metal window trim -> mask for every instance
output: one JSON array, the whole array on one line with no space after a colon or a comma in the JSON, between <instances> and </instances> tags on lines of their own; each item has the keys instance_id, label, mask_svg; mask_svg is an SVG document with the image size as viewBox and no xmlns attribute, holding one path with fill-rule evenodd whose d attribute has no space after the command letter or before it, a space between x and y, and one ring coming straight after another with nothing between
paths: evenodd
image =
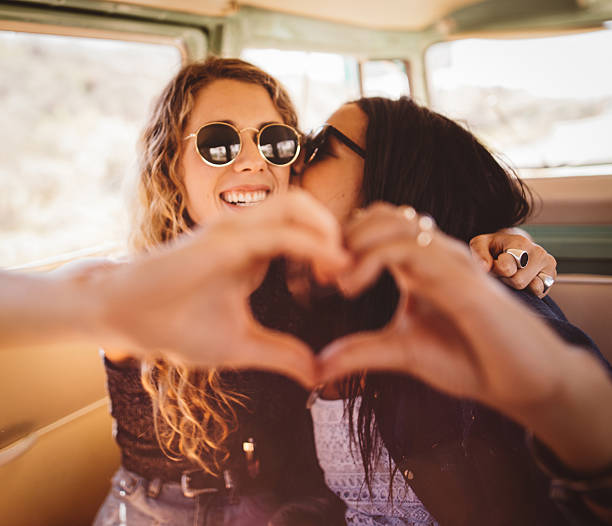
<instances>
[{"instance_id":1,"label":"metal window trim","mask_svg":"<svg viewBox=\"0 0 612 526\"><path fill-rule=\"evenodd\" d=\"M200 28L146 21L115 18L94 14L73 13L55 9L45 9L0 5L0 30L79 37L108 39L170 45L178 48L183 62L205 57L208 51L208 35Z\"/></svg>"}]
</instances>

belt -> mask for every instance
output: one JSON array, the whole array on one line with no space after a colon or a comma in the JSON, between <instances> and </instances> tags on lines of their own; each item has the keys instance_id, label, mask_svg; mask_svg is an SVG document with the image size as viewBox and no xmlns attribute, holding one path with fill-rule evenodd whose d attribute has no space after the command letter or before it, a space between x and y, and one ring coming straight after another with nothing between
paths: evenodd
<instances>
[{"instance_id":1,"label":"belt","mask_svg":"<svg viewBox=\"0 0 612 526\"><path fill-rule=\"evenodd\" d=\"M125 476L119 481L120 489L130 495L140 484L150 498L157 498L164 486L179 489L186 498L193 498L203 494L213 494L217 493L231 496L252 486L252 481L238 476L237 472L228 469L224 470L222 476L216 477L197 469L181 472L180 480L167 481L157 477L153 478L148 478L124 469Z\"/></svg>"},{"instance_id":2,"label":"belt","mask_svg":"<svg viewBox=\"0 0 612 526\"><path fill-rule=\"evenodd\" d=\"M233 470L227 469L223 471L223 477L214 477L201 470L184 471L181 476L180 485L184 495L187 497L192 498L200 494L224 492L231 493L237 490L239 485L242 486L241 481Z\"/></svg>"}]
</instances>

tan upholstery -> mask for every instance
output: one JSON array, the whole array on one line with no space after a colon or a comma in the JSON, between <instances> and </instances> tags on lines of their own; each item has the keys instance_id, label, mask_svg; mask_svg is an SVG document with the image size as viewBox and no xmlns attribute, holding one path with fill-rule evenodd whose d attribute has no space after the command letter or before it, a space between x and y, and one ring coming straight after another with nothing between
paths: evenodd
<instances>
[{"instance_id":1,"label":"tan upholstery","mask_svg":"<svg viewBox=\"0 0 612 526\"><path fill-rule=\"evenodd\" d=\"M109 487L110 477L119 464L119 453L112 436L112 421L106 396L104 367L96 348L67 348L3 349L2 380L2 395L0 399L0 427L4 432L0 436L4 446L24 435L15 431L21 427L36 431L38 437L32 446L21 455L0 466L0 523L15 526L77 526L90 524Z\"/></svg>"},{"instance_id":2,"label":"tan upholstery","mask_svg":"<svg viewBox=\"0 0 612 526\"><path fill-rule=\"evenodd\" d=\"M536 216L529 218L529 224L575 225L580 224L592 225L597 224L612 224L612 175L603 175L599 176L577 177L553 177L537 179L527 179L526 181L535 194L545 200L538 205Z\"/></svg>"},{"instance_id":3,"label":"tan upholstery","mask_svg":"<svg viewBox=\"0 0 612 526\"><path fill-rule=\"evenodd\" d=\"M551 292L551 296L563 310L570 321L581 328L591 336L609 362L612 362L612 276L574 275L560 275Z\"/></svg>"},{"instance_id":4,"label":"tan upholstery","mask_svg":"<svg viewBox=\"0 0 612 526\"><path fill-rule=\"evenodd\" d=\"M77 526L90 524L110 486L110 478L119 464L119 453L111 435L111 420L107 406L103 406L45 434L23 455L0 467L0 508L2 512L2 524L14 526ZM44 406L45 399L38 402ZM52 392L46 398L52 398Z\"/></svg>"}]
</instances>

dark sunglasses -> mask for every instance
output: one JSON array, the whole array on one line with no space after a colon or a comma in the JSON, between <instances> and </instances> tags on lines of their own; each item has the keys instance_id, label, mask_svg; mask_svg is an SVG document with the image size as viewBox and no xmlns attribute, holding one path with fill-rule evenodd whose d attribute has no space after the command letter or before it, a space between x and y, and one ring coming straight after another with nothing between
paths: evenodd
<instances>
[{"instance_id":1,"label":"dark sunglasses","mask_svg":"<svg viewBox=\"0 0 612 526\"><path fill-rule=\"evenodd\" d=\"M360 156L365 159L365 151L357 144L335 127L329 124L324 124L309 134L305 139L304 146L304 164L307 165L313 163L318 153L328 140L331 134L345 145Z\"/></svg>"},{"instance_id":2,"label":"dark sunglasses","mask_svg":"<svg viewBox=\"0 0 612 526\"><path fill-rule=\"evenodd\" d=\"M288 166L296 160L300 151L300 134L289 125L277 123L267 124L259 130L255 128L246 128L239 130L230 123L222 122L212 122L202 126L194 133L190 134L183 139L195 138L195 149L203 161L210 166L221 167L230 165L240 154L243 145L241 134L249 130L257 133L255 140L261 156L269 163L276 166Z\"/></svg>"}]
</instances>

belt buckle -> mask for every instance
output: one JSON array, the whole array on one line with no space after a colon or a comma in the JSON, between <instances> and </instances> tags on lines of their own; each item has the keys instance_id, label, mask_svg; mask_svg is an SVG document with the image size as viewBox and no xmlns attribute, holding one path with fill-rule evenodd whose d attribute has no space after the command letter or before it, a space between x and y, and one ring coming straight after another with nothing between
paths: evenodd
<instances>
[{"instance_id":1,"label":"belt buckle","mask_svg":"<svg viewBox=\"0 0 612 526\"><path fill-rule=\"evenodd\" d=\"M184 496L189 498L193 498L201 494L215 493L219 491L217 488L206 488L196 489L190 487L191 478L191 474L201 471L199 470L192 470L190 471L184 471L181 476L181 488Z\"/></svg>"}]
</instances>

